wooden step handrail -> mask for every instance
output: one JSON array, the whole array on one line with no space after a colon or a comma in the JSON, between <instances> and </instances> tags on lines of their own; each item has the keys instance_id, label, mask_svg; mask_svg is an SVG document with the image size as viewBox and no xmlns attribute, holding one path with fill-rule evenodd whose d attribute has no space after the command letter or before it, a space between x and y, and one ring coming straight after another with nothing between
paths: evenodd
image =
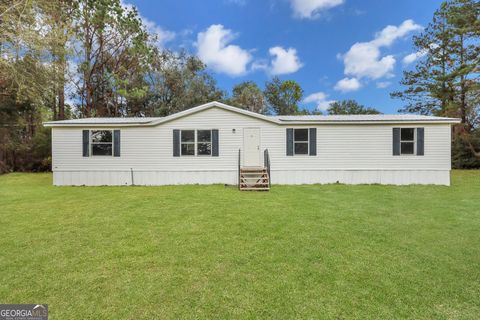
<instances>
[{"instance_id":1,"label":"wooden step handrail","mask_svg":"<svg viewBox=\"0 0 480 320\"><path fill-rule=\"evenodd\" d=\"M240 191L241 187L241 150L239 147L238 154L238 188Z\"/></svg>"},{"instance_id":2,"label":"wooden step handrail","mask_svg":"<svg viewBox=\"0 0 480 320\"><path fill-rule=\"evenodd\" d=\"M268 168L267 169L268 176L269 180L269 189L271 186L271 181L270 164L270 160L269 153L268 149L265 149L264 152L264 167Z\"/></svg>"}]
</instances>

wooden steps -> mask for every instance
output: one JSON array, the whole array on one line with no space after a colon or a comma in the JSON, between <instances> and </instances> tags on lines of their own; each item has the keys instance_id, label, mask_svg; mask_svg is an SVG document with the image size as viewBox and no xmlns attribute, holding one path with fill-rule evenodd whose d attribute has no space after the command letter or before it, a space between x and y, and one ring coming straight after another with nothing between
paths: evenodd
<instances>
[{"instance_id":1,"label":"wooden steps","mask_svg":"<svg viewBox=\"0 0 480 320\"><path fill-rule=\"evenodd\" d=\"M263 167L241 167L239 175L239 189L242 191L268 191L270 188L270 183L269 176L267 168Z\"/></svg>"}]
</instances>

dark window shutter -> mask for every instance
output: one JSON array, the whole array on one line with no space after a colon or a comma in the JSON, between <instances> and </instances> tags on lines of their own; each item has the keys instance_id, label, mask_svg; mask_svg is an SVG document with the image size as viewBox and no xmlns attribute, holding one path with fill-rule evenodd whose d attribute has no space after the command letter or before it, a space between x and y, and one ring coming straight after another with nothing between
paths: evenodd
<instances>
[{"instance_id":1,"label":"dark window shutter","mask_svg":"<svg viewBox=\"0 0 480 320\"><path fill-rule=\"evenodd\" d=\"M292 128L287 128L286 131L286 155L289 156L293 156L293 137L294 133Z\"/></svg>"},{"instance_id":2,"label":"dark window shutter","mask_svg":"<svg viewBox=\"0 0 480 320\"><path fill-rule=\"evenodd\" d=\"M218 157L219 155L219 133L218 129L213 129L212 132L212 156Z\"/></svg>"},{"instance_id":3,"label":"dark window shutter","mask_svg":"<svg viewBox=\"0 0 480 320\"><path fill-rule=\"evenodd\" d=\"M83 157L89 157L89 130L83 130Z\"/></svg>"},{"instance_id":4,"label":"dark window shutter","mask_svg":"<svg viewBox=\"0 0 480 320\"><path fill-rule=\"evenodd\" d=\"M176 157L180 156L180 130L176 129L174 129L173 132L173 156Z\"/></svg>"},{"instance_id":5,"label":"dark window shutter","mask_svg":"<svg viewBox=\"0 0 480 320\"><path fill-rule=\"evenodd\" d=\"M424 128L417 128L417 155L419 156L423 156L424 154Z\"/></svg>"},{"instance_id":6,"label":"dark window shutter","mask_svg":"<svg viewBox=\"0 0 480 320\"><path fill-rule=\"evenodd\" d=\"M400 128L393 128L393 155L400 155Z\"/></svg>"},{"instance_id":7,"label":"dark window shutter","mask_svg":"<svg viewBox=\"0 0 480 320\"><path fill-rule=\"evenodd\" d=\"M114 130L114 135L113 139L114 143L114 147L113 154L114 152L114 157L120 157L120 130Z\"/></svg>"},{"instance_id":8,"label":"dark window shutter","mask_svg":"<svg viewBox=\"0 0 480 320\"><path fill-rule=\"evenodd\" d=\"M317 154L317 129L315 128L310 128L309 131L309 155L312 156L316 156Z\"/></svg>"}]
</instances>

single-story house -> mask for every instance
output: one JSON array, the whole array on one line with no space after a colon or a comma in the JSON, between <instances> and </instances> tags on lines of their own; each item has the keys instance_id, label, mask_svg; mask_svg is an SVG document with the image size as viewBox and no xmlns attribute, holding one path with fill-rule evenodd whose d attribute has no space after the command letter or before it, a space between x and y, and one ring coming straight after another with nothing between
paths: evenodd
<instances>
[{"instance_id":1,"label":"single-story house","mask_svg":"<svg viewBox=\"0 0 480 320\"><path fill-rule=\"evenodd\" d=\"M328 115L266 116L217 102L211 102L166 117L124 118L90 118L45 122L44 126L52 128L52 168L54 185L161 185L184 184L238 184L247 189L253 188L268 189L269 184L312 184L319 183L374 184L428 184L449 185L451 165L451 125L460 122L455 118L414 115Z\"/></svg>"}]
</instances>

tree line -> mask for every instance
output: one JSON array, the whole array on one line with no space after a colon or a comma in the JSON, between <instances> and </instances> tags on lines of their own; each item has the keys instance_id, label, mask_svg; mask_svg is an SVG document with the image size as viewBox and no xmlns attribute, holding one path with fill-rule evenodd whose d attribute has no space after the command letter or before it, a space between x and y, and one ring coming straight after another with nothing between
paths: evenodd
<instances>
[{"instance_id":1,"label":"tree line","mask_svg":"<svg viewBox=\"0 0 480 320\"><path fill-rule=\"evenodd\" d=\"M304 93L299 83L292 80L282 80L276 77L266 82L263 91L255 82L245 81L234 86L230 95L218 87L216 81L199 58L185 51L173 51L159 48L156 34L148 31L136 9L123 7L120 0L5 0L0 3L0 171L48 170L50 165L50 131L41 126L42 121L87 117L164 116L214 100L220 101L258 113L284 115L314 113L300 107ZM392 93L392 97L401 99L407 103L403 111L461 118L463 123L456 128L453 136L454 164L459 167L479 167L480 136L478 127L479 107L478 61L479 53L479 5L473 0L452 0L444 3L435 14L432 22L422 34L414 39L414 45L420 57L415 70L405 72L402 84L406 90ZM327 114L367 114L380 113L376 109L363 106L352 100L332 103L327 110Z\"/></svg>"}]
</instances>

